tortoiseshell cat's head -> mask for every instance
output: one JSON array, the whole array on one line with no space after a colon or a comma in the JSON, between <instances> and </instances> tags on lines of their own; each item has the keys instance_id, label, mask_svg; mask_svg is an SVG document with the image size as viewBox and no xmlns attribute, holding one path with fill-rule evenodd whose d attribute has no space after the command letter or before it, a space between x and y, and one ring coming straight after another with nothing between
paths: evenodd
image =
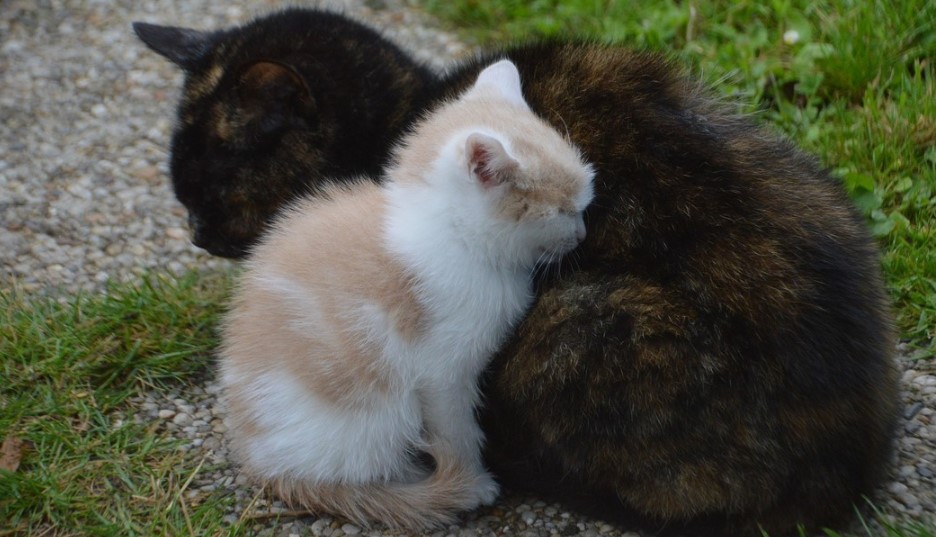
<instances>
[{"instance_id":1,"label":"tortoiseshell cat's head","mask_svg":"<svg viewBox=\"0 0 936 537\"><path fill-rule=\"evenodd\" d=\"M410 119L410 111L421 109L422 92L433 75L376 32L342 15L307 9L284 10L233 29L209 32L137 22L132 27L146 45L184 70L186 77L171 145L171 174L176 195L188 210L193 243L214 255L242 258L277 210L323 178L347 178L361 174L376 175L387 156L388 142Z\"/></svg>"}]
</instances>

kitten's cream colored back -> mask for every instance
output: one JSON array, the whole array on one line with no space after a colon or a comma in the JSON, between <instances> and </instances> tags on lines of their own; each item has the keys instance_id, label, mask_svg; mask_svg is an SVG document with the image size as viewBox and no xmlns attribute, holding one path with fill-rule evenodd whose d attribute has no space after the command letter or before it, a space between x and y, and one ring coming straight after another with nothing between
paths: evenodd
<instances>
[{"instance_id":1,"label":"kitten's cream colored back","mask_svg":"<svg viewBox=\"0 0 936 537\"><path fill-rule=\"evenodd\" d=\"M283 357L277 367L286 367L294 377L331 403L352 407L373 391L384 393L392 389L391 376L378 361L380 350L374 343L365 341L348 330L347 310L354 297L367 296L379 307L385 310L394 329L406 340L414 340L421 332L422 310L412 290L411 275L383 249L379 231L385 212L385 200L378 186L368 181L349 186L332 186L317 197L305 200L290 210L290 227L300 233L287 233L279 228L259 246L249 265L250 279L244 282L236 310L240 313L230 319L233 324L240 317L251 317L250 321L229 330L231 345L249 348L252 341L263 341L267 352ZM270 366L248 355L232 357L245 371L257 373ZM316 335L312 343L304 339L268 338L269 334L284 327L298 335L314 330ZM297 314L307 316L317 311L315 320L296 321ZM322 354L318 360L310 361L306 357L312 351Z\"/></svg>"}]
</instances>

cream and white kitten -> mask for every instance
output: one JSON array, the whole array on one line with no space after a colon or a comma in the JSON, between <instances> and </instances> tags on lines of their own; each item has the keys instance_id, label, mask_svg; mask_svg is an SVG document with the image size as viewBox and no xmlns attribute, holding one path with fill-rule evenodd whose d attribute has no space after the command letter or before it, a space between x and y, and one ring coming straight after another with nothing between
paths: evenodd
<instances>
[{"instance_id":1,"label":"cream and white kitten","mask_svg":"<svg viewBox=\"0 0 936 537\"><path fill-rule=\"evenodd\" d=\"M327 188L290 209L254 250L223 328L221 371L228 398L235 452L245 470L289 503L314 511L334 513L363 524L374 520L415 529L449 522L457 512L494 501L499 488L481 463L482 433L474 418L480 372L532 301L531 274L537 262L556 259L576 247L586 234L582 212L592 197L592 171L573 146L527 107L515 65L505 60L487 67L464 95L432 112L402 142L381 186L369 181ZM436 464L429 474L417 463L419 452L429 452Z\"/></svg>"}]
</instances>

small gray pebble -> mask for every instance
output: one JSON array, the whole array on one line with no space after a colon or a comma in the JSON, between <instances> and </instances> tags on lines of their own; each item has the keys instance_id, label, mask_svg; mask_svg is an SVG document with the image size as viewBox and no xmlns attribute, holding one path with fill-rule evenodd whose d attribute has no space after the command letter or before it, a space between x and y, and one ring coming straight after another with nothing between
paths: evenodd
<instances>
[{"instance_id":1,"label":"small gray pebble","mask_svg":"<svg viewBox=\"0 0 936 537\"><path fill-rule=\"evenodd\" d=\"M906 408L904 412L904 417L908 420L912 419L924 406L922 402L916 402Z\"/></svg>"},{"instance_id":2,"label":"small gray pebble","mask_svg":"<svg viewBox=\"0 0 936 537\"><path fill-rule=\"evenodd\" d=\"M311 531L316 535L321 535L324 529L328 527L329 523L326 519L317 519L311 526Z\"/></svg>"},{"instance_id":3,"label":"small gray pebble","mask_svg":"<svg viewBox=\"0 0 936 537\"><path fill-rule=\"evenodd\" d=\"M186 427L190 426L192 422L192 418L187 414L183 412L184 413L177 413L173 419L173 423L180 427Z\"/></svg>"}]
</instances>

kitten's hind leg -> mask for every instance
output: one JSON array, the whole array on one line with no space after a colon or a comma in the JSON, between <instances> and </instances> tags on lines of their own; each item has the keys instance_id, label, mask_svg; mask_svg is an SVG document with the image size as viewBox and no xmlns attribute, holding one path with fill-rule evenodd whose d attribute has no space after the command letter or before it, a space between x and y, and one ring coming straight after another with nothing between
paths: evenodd
<instances>
[{"instance_id":1,"label":"kitten's hind leg","mask_svg":"<svg viewBox=\"0 0 936 537\"><path fill-rule=\"evenodd\" d=\"M429 446L424 442L412 447L406 454L406 461L401 466L399 472L393 477L393 481L398 481L402 483L414 483L426 480L430 476L434 473L437 467L435 459L429 452Z\"/></svg>"},{"instance_id":2,"label":"kitten's hind leg","mask_svg":"<svg viewBox=\"0 0 936 537\"><path fill-rule=\"evenodd\" d=\"M485 506L493 505L497 499L500 493L500 486L489 472L485 471L476 476L476 485L475 490L479 504Z\"/></svg>"},{"instance_id":3,"label":"kitten's hind leg","mask_svg":"<svg viewBox=\"0 0 936 537\"><path fill-rule=\"evenodd\" d=\"M472 384L455 384L439 389L425 390L421 392L425 424L429 438L446 445L448 449L442 450L432 449L434 453L450 453L459 465L470 470L475 476L475 494L479 505L491 505L499 495L500 487L484 467L481 456L481 448L483 441L483 433L475 418L475 408L478 398L476 386Z\"/></svg>"}]
</instances>

